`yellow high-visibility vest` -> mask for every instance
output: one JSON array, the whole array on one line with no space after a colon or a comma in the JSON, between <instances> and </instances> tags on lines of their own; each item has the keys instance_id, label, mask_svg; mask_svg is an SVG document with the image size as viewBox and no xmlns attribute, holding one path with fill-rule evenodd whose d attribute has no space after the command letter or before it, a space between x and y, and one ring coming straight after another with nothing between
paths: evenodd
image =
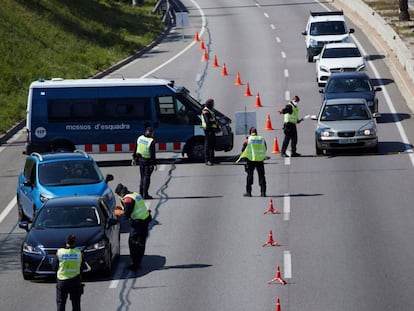
<instances>
[{"instance_id":1,"label":"yellow high-visibility vest","mask_svg":"<svg viewBox=\"0 0 414 311\"><path fill-rule=\"evenodd\" d=\"M125 197L128 197L134 200L135 204L132 212L130 217L134 220L142 220L146 219L149 215L149 212L146 206L144 201L140 195L135 192L125 195Z\"/></svg>"},{"instance_id":2,"label":"yellow high-visibility vest","mask_svg":"<svg viewBox=\"0 0 414 311\"><path fill-rule=\"evenodd\" d=\"M297 124L298 120L299 111L298 107L291 102L289 103L292 107L292 114L287 113L285 114L284 115L284 123L290 123Z\"/></svg>"},{"instance_id":3,"label":"yellow high-visibility vest","mask_svg":"<svg viewBox=\"0 0 414 311\"><path fill-rule=\"evenodd\" d=\"M57 278L60 280L64 280L71 279L75 277L80 274L81 264L82 260L82 256L80 250L76 248L72 248L68 249L66 248L62 248L57 250L57 255L59 262L59 267L57 273Z\"/></svg>"},{"instance_id":4,"label":"yellow high-visibility vest","mask_svg":"<svg viewBox=\"0 0 414 311\"><path fill-rule=\"evenodd\" d=\"M204 119L203 113L204 111L208 111L209 112L211 117L210 116L211 127L213 128L217 128L216 120L214 111L210 110L208 107L204 107L202 113L201 118L202 124L202 128L205 129L207 128L207 125Z\"/></svg>"},{"instance_id":5,"label":"yellow high-visibility vest","mask_svg":"<svg viewBox=\"0 0 414 311\"><path fill-rule=\"evenodd\" d=\"M153 138L149 137L144 136L146 135L141 135L137 140L137 148L136 152L140 154L143 158L148 159L152 158L151 157L150 147L152 142L153 142Z\"/></svg>"}]
</instances>

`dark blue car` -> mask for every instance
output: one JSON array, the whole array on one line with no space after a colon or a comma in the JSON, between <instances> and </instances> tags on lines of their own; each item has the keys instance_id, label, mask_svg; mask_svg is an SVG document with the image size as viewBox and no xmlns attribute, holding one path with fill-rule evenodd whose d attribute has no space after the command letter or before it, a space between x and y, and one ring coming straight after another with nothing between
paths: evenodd
<instances>
[{"instance_id":1,"label":"dark blue car","mask_svg":"<svg viewBox=\"0 0 414 311\"><path fill-rule=\"evenodd\" d=\"M342 98L364 98L366 101L372 113L378 112L378 99L375 92L381 91L381 87L374 87L370 78L365 72L342 72L340 73L332 73L326 84L325 88L320 90L323 95L323 100Z\"/></svg>"},{"instance_id":2,"label":"dark blue car","mask_svg":"<svg viewBox=\"0 0 414 311\"><path fill-rule=\"evenodd\" d=\"M59 248L65 247L66 237L70 234L75 234L77 241L76 247L82 251L87 272L98 272L111 273L113 261L120 255L120 224L114 213L114 206L108 206L103 197L97 196L75 196L49 199L39 211L30 227L28 221L20 221L19 227L28 231L27 235L22 244L21 251L21 263L23 278L27 280L33 279L37 276L54 276L57 270L56 253Z\"/></svg>"}]
</instances>

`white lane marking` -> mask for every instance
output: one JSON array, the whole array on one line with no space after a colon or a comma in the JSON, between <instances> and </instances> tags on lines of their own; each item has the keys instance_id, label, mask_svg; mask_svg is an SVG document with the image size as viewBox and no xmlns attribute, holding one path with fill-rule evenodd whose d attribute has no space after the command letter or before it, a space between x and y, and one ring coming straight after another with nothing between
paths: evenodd
<instances>
[{"instance_id":1,"label":"white lane marking","mask_svg":"<svg viewBox=\"0 0 414 311\"><path fill-rule=\"evenodd\" d=\"M157 166L158 167L157 170L160 171L165 171L165 170L167 166L164 164Z\"/></svg>"},{"instance_id":2,"label":"white lane marking","mask_svg":"<svg viewBox=\"0 0 414 311\"><path fill-rule=\"evenodd\" d=\"M281 57L284 58L286 58L286 54L283 50L281 53Z\"/></svg>"},{"instance_id":3,"label":"white lane marking","mask_svg":"<svg viewBox=\"0 0 414 311\"><path fill-rule=\"evenodd\" d=\"M265 18L269 18L269 15L266 13L264 13Z\"/></svg>"},{"instance_id":4,"label":"white lane marking","mask_svg":"<svg viewBox=\"0 0 414 311\"><path fill-rule=\"evenodd\" d=\"M188 50L195 44L197 43L197 42L193 40L188 46L171 58L162 64L140 77L143 78L147 77L151 75L155 72L162 68L176 59L183 54ZM205 30L206 22L206 18L204 13L200 6L193 0L190 1L197 7L197 8L200 14L202 21L202 25L199 34L200 38L202 36Z\"/></svg>"},{"instance_id":5,"label":"white lane marking","mask_svg":"<svg viewBox=\"0 0 414 311\"><path fill-rule=\"evenodd\" d=\"M277 43L281 43L281 41L280 37L277 37L275 38Z\"/></svg>"},{"instance_id":6,"label":"white lane marking","mask_svg":"<svg viewBox=\"0 0 414 311\"><path fill-rule=\"evenodd\" d=\"M9 203L5 209L1 212L0 217L0 223L3 222L3 221L13 208L15 206L16 202L16 195Z\"/></svg>"},{"instance_id":7,"label":"white lane marking","mask_svg":"<svg viewBox=\"0 0 414 311\"><path fill-rule=\"evenodd\" d=\"M284 255L284 278L288 279L292 278L292 268L291 255L290 251L286 250L283 255Z\"/></svg>"},{"instance_id":8,"label":"white lane marking","mask_svg":"<svg viewBox=\"0 0 414 311\"><path fill-rule=\"evenodd\" d=\"M284 69L284 77L287 78L289 77L289 73L288 69Z\"/></svg>"},{"instance_id":9,"label":"white lane marking","mask_svg":"<svg viewBox=\"0 0 414 311\"><path fill-rule=\"evenodd\" d=\"M122 273L124 266L119 264L113 276L114 279L110 282L109 287L111 289L117 288L117 287L122 276Z\"/></svg>"},{"instance_id":10,"label":"white lane marking","mask_svg":"<svg viewBox=\"0 0 414 311\"><path fill-rule=\"evenodd\" d=\"M290 97L290 92L291 91L287 90L285 92L285 100L288 101L289 101L291 96Z\"/></svg>"},{"instance_id":11,"label":"white lane marking","mask_svg":"<svg viewBox=\"0 0 414 311\"><path fill-rule=\"evenodd\" d=\"M290 213L291 209L290 204L290 196L288 193L284 195L283 210L283 219L284 221L288 221L290 218Z\"/></svg>"},{"instance_id":12,"label":"white lane marking","mask_svg":"<svg viewBox=\"0 0 414 311\"><path fill-rule=\"evenodd\" d=\"M273 30L277 29L276 28L274 24L271 24L270 26L272 29Z\"/></svg>"}]
</instances>

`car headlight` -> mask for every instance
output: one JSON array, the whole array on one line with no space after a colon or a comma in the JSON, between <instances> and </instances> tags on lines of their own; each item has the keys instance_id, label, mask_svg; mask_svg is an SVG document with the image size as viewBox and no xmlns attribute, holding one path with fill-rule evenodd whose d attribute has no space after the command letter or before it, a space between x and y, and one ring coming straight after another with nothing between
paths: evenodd
<instances>
[{"instance_id":1,"label":"car headlight","mask_svg":"<svg viewBox=\"0 0 414 311\"><path fill-rule=\"evenodd\" d=\"M33 246L35 245L31 245L26 242L23 245L23 252L29 253L33 254L42 255L43 253L42 247L39 245Z\"/></svg>"},{"instance_id":2,"label":"car headlight","mask_svg":"<svg viewBox=\"0 0 414 311\"><path fill-rule=\"evenodd\" d=\"M373 106L374 104L374 102L372 101L367 101L368 106Z\"/></svg>"},{"instance_id":3,"label":"car headlight","mask_svg":"<svg viewBox=\"0 0 414 311\"><path fill-rule=\"evenodd\" d=\"M364 129L359 131L358 134L360 136L374 136L376 133L376 129L374 128L367 128L369 129Z\"/></svg>"},{"instance_id":4,"label":"car headlight","mask_svg":"<svg viewBox=\"0 0 414 311\"><path fill-rule=\"evenodd\" d=\"M310 45L310 46L314 47L318 45L318 41L314 39L310 39L309 43Z\"/></svg>"},{"instance_id":5,"label":"car headlight","mask_svg":"<svg viewBox=\"0 0 414 311\"><path fill-rule=\"evenodd\" d=\"M101 240L100 242L94 243L90 245L85 248L84 252L90 252L100 250L105 248L107 244L105 240Z\"/></svg>"},{"instance_id":6,"label":"car headlight","mask_svg":"<svg viewBox=\"0 0 414 311\"><path fill-rule=\"evenodd\" d=\"M331 129L327 128L323 129L317 131L319 132L317 132L320 137L331 137L335 135L333 131Z\"/></svg>"},{"instance_id":7,"label":"car headlight","mask_svg":"<svg viewBox=\"0 0 414 311\"><path fill-rule=\"evenodd\" d=\"M320 71L328 73L330 72L330 69L328 67L324 66L320 66Z\"/></svg>"},{"instance_id":8,"label":"car headlight","mask_svg":"<svg viewBox=\"0 0 414 311\"><path fill-rule=\"evenodd\" d=\"M41 193L39 196L39 198L40 202L44 203L53 197L51 196L50 195Z\"/></svg>"}]
</instances>

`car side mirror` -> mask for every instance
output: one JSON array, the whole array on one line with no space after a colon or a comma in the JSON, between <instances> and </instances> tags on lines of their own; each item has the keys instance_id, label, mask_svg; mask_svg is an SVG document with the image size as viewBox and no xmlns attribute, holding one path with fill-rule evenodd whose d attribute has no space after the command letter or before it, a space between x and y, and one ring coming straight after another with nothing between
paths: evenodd
<instances>
[{"instance_id":1,"label":"car side mirror","mask_svg":"<svg viewBox=\"0 0 414 311\"><path fill-rule=\"evenodd\" d=\"M319 54L315 56L313 56L313 60L314 62L319 60L320 58L320 54Z\"/></svg>"},{"instance_id":2,"label":"car side mirror","mask_svg":"<svg viewBox=\"0 0 414 311\"><path fill-rule=\"evenodd\" d=\"M29 222L27 221L20 221L19 224L19 228L24 229L26 232L29 231Z\"/></svg>"},{"instance_id":3,"label":"car side mirror","mask_svg":"<svg viewBox=\"0 0 414 311\"><path fill-rule=\"evenodd\" d=\"M23 180L23 185L27 187L33 187L33 182L30 180L25 180L24 182Z\"/></svg>"},{"instance_id":4,"label":"car side mirror","mask_svg":"<svg viewBox=\"0 0 414 311\"><path fill-rule=\"evenodd\" d=\"M316 115L312 115L310 116L311 120L317 120L317 116Z\"/></svg>"},{"instance_id":5,"label":"car side mirror","mask_svg":"<svg viewBox=\"0 0 414 311\"><path fill-rule=\"evenodd\" d=\"M373 118L380 118L381 116L381 114L379 113L373 113Z\"/></svg>"},{"instance_id":6,"label":"car side mirror","mask_svg":"<svg viewBox=\"0 0 414 311\"><path fill-rule=\"evenodd\" d=\"M319 89L319 93L323 94L324 93L324 89Z\"/></svg>"},{"instance_id":7,"label":"car side mirror","mask_svg":"<svg viewBox=\"0 0 414 311\"><path fill-rule=\"evenodd\" d=\"M114 180L114 176L111 174L107 174L105 178L106 183L108 183L110 181Z\"/></svg>"},{"instance_id":8,"label":"car side mirror","mask_svg":"<svg viewBox=\"0 0 414 311\"><path fill-rule=\"evenodd\" d=\"M380 91L382 91L382 88L380 87L376 87L374 90L375 92Z\"/></svg>"},{"instance_id":9,"label":"car side mirror","mask_svg":"<svg viewBox=\"0 0 414 311\"><path fill-rule=\"evenodd\" d=\"M302 35L306 35L305 36L307 35L307 31L305 30L306 31L302 31Z\"/></svg>"},{"instance_id":10,"label":"car side mirror","mask_svg":"<svg viewBox=\"0 0 414 311\"><path fill-rule=\"evenodd\" d=\"M355 29L351 28L350 27L349 32L351 34L355 32Z\"/></svg>"}]
</instances>

